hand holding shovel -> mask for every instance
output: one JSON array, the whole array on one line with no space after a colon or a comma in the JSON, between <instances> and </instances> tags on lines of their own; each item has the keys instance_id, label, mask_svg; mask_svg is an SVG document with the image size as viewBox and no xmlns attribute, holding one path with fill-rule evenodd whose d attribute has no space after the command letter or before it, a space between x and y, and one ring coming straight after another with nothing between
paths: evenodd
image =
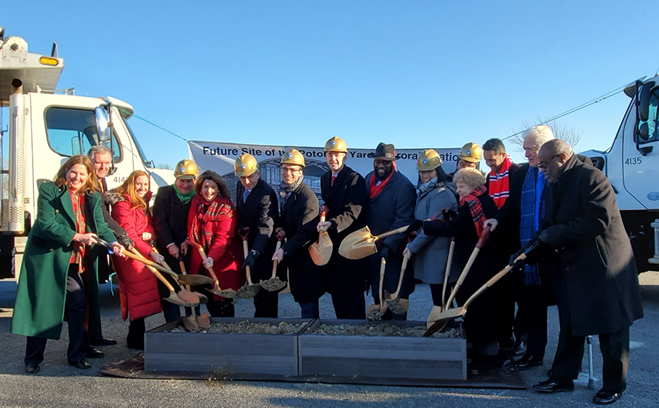
<instances>
[{"instance_id":1,"label":"hand holding shovel","mask_svg":"<svg viewBox=\"0 0 659 408\"><path fill-rule=\"evenodd\" d=\"M219 283L219 280L216 275L212 266L207 266L207 257L203 249L199 244L195 244L199 252L205 267L209 272L214 282L214 285L210 292L216 295L227 298L232 298L236 296L236 291L232 289L228 289L222 290Z\"/></svg>"},{"instance_id":2,"label":"hand holding shovel","mask_svg":"<svg viewBox=\"0 0 659 408\"><path fill-rule=\"evenodd\" d=\"M252 298L260 291L261 287L257 284L253 284L251 279L251 275L250 266L246 264L245 268L246 274L246 283L239 289L237 293L237 297L245 299ZM242 239L244 259L247 259L249 250L247 241L249 233L249 228L247 228L242 232L244 233L238 232Z\"/></svg>"},{"instance_id":3,"label":"hand holding shovel","mask_svg":"<svg viewBox=\"0 0 659 408\"><path fill-rule=\"evenodd\" d=\"M278 263L278 259L273 260L273 266L271 278L266 280L262 280L259 284L262 288L266 290L271 292L280 290L286 286L286 282L283 281L276 275ZM281 248L281 244L282 240L278 236L278 240L276 246L276 252Z\"/></svg>"}]
</instances>

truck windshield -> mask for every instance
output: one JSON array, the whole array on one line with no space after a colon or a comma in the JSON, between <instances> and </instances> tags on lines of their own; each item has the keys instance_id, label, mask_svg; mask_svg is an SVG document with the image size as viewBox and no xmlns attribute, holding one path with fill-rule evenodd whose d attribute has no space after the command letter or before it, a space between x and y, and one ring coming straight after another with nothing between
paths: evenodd
<instances>
[{"instance_id":1,"label":"truck windshield","mask_svg":"<svg viewBox=\"0 0 659 408\"><path fill-rule=\"evenodd\" d=\"M139 142L127 121L125 119L124 122L132 138L132 139L137 147L140 157L142 161L145 165L146 166L150 168L153 168L154 166L152 162L147 160L146 156Z\"/></svg>"},{"instance_id":2,"label":"truck windshield","mask_svg":"<svg viewBox=\"0 0 659 408\"><path fill-rule=\"evenodd\" d=\"M50 148L61 156L86 155L90 148L95 145L99 144L95 123L94 111L90 110L51 107L47 109L45 116L48 141ZM120 146L117 142L116 136L113 132L114 162L116 163L121 161L121 150Z\"/></svg>"},{"instance_id":3,"label":"truck windshield","mask_svg":"<svg viewBox=\"0 0 659 408\"><path fill-rule=\"evenodd\" d=\"M652 92L649 100L648 119L647 121L640 121L639 128L643 123L647 123L648 129L648 137L645 141L639 138L639 144L651 143L659 140L659 134L658 136L659 128L659 87Z\"/></svg>"}]
</instances>

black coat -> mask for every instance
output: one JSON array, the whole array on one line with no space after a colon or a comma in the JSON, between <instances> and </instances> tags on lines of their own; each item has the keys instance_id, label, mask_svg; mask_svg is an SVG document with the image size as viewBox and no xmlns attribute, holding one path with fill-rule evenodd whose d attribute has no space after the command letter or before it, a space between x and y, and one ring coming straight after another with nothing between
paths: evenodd
<instances>
[{"instance_id":1,"label":"black coat","mask_svg":"<svg viewBox=\"0 0 659 408\"><path fill-rule=\"evenodd\" d=\"M319 221L319 203L314 191L303 182L291 193L283 206L280 218L275 227L281 227L286 231L287 242L281 246L285 253L284 261L279 265L284 271L289 267L289 286L296 302L301 303L307 303L317 300L325 291L321 278L320 269L313 263L307 248L319 237L316 228Z\"/></svg>"},{"instance_id":2,"label":"black coat","mask_svg":"<svg viewBox=\"0 0 659 408\"><path fill-rule=\"evenodd\" d=\"M502 267L506 265L509 259L510 255L514 254L519 248L519 216L517 219L517 228L503 228L496 233L500 250L500 252L497 258L497 265ZM509 176L509 196L501 208L505 207L508 202L512 199L516 201L517 208L519 209L520 198L525 175L527 171L519 172L520 168L528 169L528 164L522 165L512 163L509 168L508 172ZM486 182L485 186L489 194L489 172L486 176Z\"/></svg>"},{"instance_id":3,"label":"black coat","mask_svg":"<svg viewBox=\"0 0 659 408\"><path fill-rule=\"evenodd\" d=\"M404 226L409 225L414 218L414 211L416 204L416 189L408 179L400 172L394 171L392 177L379 195L368 199L367 224L372 234L377 235ZM407 237L405 233L400 233L385 238L381 242L391 249L387 262L384 283L384 289L390 293L395 293L397 287L403 258L402 254L407 244ZM380 254L376 253L368 258L370 266L370 282L372 293L376 299L379 295L379 274L381 262ZM411 268L412 263L408 263L408 267L401 290L401 296L406 299L414 290L413 272ZM364 178L368 190L370 179L375 175L372 171Z\"/></svg>"},{"instance_id":4,"label":"black coat","mask_svg":"<svg viewBox=\"0 0 659 408\"><path fill-rule=\"evenodd\" d=\"M241 183L237 183L236 208L238 216L238 232L249 227L248 242L248 249L257 251L260 255L256 259L255 267L251 272L251 278L254 283L271 278L272 269L272 259L276 246L276 238L274 234L275 223L278 218L278 202L276 192L264 181L260 178L258 182L250 192L244 203L242 199L245 189Z\"/></svg>"},{"instance_id":5,"label":"black coat","mask_svg":"<svg viewBox=\"0 0 659 408\"><path fill-rule=\"evenodd\" d=\"M324 174L321 178L321 187L323 203L327 208L326 221L333 221L334 228L330 228L328 232L333 244L333 252L330 260L324 268L328 292L333 293L346 293L365 292L366 286L368 265L366 260L350 260L343 257L338 253L338 249L343 239L348 235L366 225L366 213L365 208L367 197L366 185L363 177L349 167L345 166L337 175L332 185L331 182L331 171Z\"/></svg>"},{"instance_id":6,"label":"black coat","mask_svg":"<svg viewBox=\"0 0 659 408\"><path fill-rule=\"evenodd\" d=\"M470 210L469 205L465 203L459 207L458 214L449 221L424 221L423 230L426 235L432 236L455 237L455 251L462 271L472 253L479 238ZM497 320L496 307L498 288L495 284L475 300L469 307L465 320L465 329L468 341L483 344L497 339ZM472 294L500 270L500 266L491 260L499 256L500 251L495 230L479 253L460 289L456 297L459 304L463 304ZM486 219L492 218L497 211L497 207L491 197L486 193L478 197Z\"/></svg>"},{"instance_id":7,"label":"black coat","mask_svg":"<svg viewBox=\"0 0 659 408\"><path fill-rule=\"evenodd\" d=\"M167 249L167 245L173 243L180 248L182 243L186 240L188 232L187 227L188 214L191 206L191 200L184 204L178 197L175 189L173 185L167 185L159 188L152 211L152 222L156 240L156 247L172 270L178 273L181 272L179 265L178 260L170 255ZM184 263L187 269L189 265L190 250L184 258Z\"/></svg>"},{"instance_id":8,"label":"black coat","mask_svg":"<svg viewBox=\"0 0 659 408\"><path fill-rule=\"evenodd\" d=\"M575 336L614 333L630 326L633 321L643 316L637 272L632 248L621 218L613 188L602 172L594 167L583 163L573 155L566 163L557 183L549 184L545 191L545 214L538 238L559 253L562 265L559 272L560 290L557 301L562 314L569 313L572 332Z\"/></svg>"}]
</instances>

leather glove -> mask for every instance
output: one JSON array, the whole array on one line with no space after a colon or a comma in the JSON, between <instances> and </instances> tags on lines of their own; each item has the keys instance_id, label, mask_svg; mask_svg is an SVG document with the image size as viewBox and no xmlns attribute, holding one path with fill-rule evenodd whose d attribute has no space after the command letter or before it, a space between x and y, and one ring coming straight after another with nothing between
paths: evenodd
<instances>
[{"instance_id":1,"label":"leather glove","mask_svg":"<svg viewBox=\"0 0 659 408\"><path fill-rule=\"evenodd\" d=\"M443 209L442 211L443 219L446 221L448 221L454 218L459 214L453 210L447 209Z\"/></svg>"},{"instance_id":2,"label":"leather glove","mask_svg":"<svg viewBox=\"0 0 659 408\"><path fill-rule=\"evenodd\" d=\"M245 270L248 265L251 271L253 271L255 266L255 262L258 255L259 254L254 251L250 251L248 255L243 262L241 268Z\"/></svg>"},{"instance_id":3,"label":"leather glove","mask_svg":"<svg viewBox=\"0 0 659 408\"><path fill-rule=\"evenodd\" d=\"M418 231L423 225L423 220L418 220L416 219L411 222L407 231L410 232L414 231Z\"/></svg>"},{"instance_id":4,"label":"leather glove","mask_svg":"<svg viewBox=\"0 0 659 408\"><path fill-rule=\"evenodd\" d=\"M512 269L513 273L521 271L523 271L526 263L526 260L516 260L523 252L523 250L519 250L519 251L512 255L511 256L509 260L509 265L512 265Z\"/></svg>"},{"instance_id":5,"label":"leather glove","mask_svg":"<svg viewBox=\"0 0 659 408\"><path fill-rule=\"evenodd\" d=\"M134 247L134 242L126 235L121 234L117 236L117 241L129 251Z\"/></svg>"},{"instance_id":6,"label":"leather glove","mask_svg":"<svg viewBox=\"0 0 659 408\"><path fill-rule=\"evenodd\" d=\"M386 245L383 244L381 249L380 252L380 258L385 258L383 259L388 260L390 253L390 248Z\"/></svg>"}]
</instances>

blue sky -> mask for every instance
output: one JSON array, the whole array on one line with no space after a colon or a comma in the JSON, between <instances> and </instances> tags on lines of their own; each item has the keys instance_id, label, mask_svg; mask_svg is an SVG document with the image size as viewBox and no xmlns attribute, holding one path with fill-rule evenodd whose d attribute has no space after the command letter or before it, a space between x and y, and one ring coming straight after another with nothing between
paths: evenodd
<instances>
[{"instance_id":1,"label":"blue sky","mask_svg":"<svg viewBox=\"0 0 659 408\"><path fill-rule=\"evenodd\" d=\"M375 147L381 140L401 148L458 147L471 140L481 144L490 137L503 138L523 128L523 124L561 113L645 75L653 76L659 66L659 57L653 56L655 31L654 2L596 1L329 1L95 1L25 1L2 5L1 25L7 34L26 38L30 51L48 54L54 40L66 64L58 88L75 87L77 95L113 96L133 104L136 114L188 139L277 145L321 145L334 134L345 139L349 147ZM611 143L629 100L621 93L560 120L583 135L576 150L606 149ZM171 165L187 155L187 143L135 118L129 121L149 159ZM516 162L524 157L511 145Z\"/></svg>"}]
</instances>

